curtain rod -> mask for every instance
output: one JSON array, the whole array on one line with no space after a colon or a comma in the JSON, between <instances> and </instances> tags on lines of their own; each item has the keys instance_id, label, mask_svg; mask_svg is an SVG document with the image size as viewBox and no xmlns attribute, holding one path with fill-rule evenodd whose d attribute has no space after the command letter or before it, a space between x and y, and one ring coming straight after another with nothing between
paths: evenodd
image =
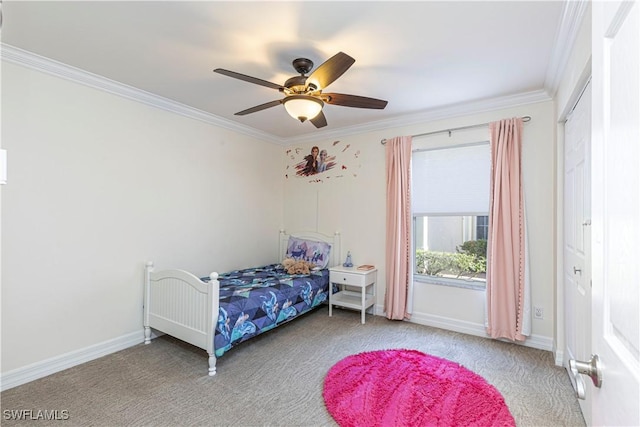
<instances>
[{"instance_id":1,"label":"curtain rod","mask_svg":"<svg viewBox=\"0 0 640 427\"><path fill-rule=\"evenodd\" d=\"M419 137L431 135L448 132L450 137L453 131L463 130L468 129L488 126L491 123L490 122L479 124L446 129L413 135L411 137ZM528 122L531 120L531 116L522 116L523 122ZM381 142L382 145L386 144L387 139L382 139Z\"/></svg>"}]
</instances>

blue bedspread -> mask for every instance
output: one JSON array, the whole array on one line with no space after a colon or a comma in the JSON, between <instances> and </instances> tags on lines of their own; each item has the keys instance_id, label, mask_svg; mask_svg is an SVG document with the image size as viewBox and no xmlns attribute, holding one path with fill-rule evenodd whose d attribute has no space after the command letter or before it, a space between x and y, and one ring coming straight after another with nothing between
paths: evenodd
<instances>
[{"instance_id":1,"label":"blue bedspread","mask_svg":"<svg viewBox=\"0 0 640 427\"><path fill-rule=\"evenodd\" d=\"M219 275L220 289L220 306L214 341L215 356L219 357L232 347L252 337L269 330L316 307L328 298L329 273L327 269L314 271L309 275L288 275L279 263L261 267L234 271Z\"/></svg>"}]
</instances>

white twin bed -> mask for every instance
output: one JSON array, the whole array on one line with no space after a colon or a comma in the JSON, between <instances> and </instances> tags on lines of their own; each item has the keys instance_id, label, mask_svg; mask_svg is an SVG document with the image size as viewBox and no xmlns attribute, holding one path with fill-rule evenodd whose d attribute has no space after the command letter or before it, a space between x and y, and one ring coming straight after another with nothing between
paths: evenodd
<instances>
[{"instance_id":1,"label":"white twin bed","mask_svg":"<svg viewBox=\"0 0 640 427\"><path fill-rule=\"evenodd\" d=\"M208 353L208 375L216 375L216 359L237 344L274 328L322 305L327 301L330 289L328 267L340 264L340 237L338 232L331 236L315 232L287 233L280 231L279 258L271 265L245 269L221 274L213 272L206 278L199 278L188 272L176 269L155 271L153 262L147 262L145 272L144 297L144 324L145 344L151 343L152 329L169 335L203 349ZM291 254L320 266L307 275L291 275L282 269L280 262Z\"/></svg>"}]
</instances>

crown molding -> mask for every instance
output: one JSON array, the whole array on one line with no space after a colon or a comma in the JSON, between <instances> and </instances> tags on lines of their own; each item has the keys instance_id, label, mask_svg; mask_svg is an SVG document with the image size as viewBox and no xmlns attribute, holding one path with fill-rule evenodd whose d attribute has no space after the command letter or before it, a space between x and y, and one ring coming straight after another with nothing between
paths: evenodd
<instances>
[{"instance_id":1,"label":"crown molding","mask_svg":"<svg viewBox=\"0 0 640 427\"><path fill-rule=\"evenodd\" d=\"M1 42L1 56L2 60L58 77L113 94L154 107L249 136L260 140L285 146L315 141L322 139L337 139L353 135L445 119L552 100L547 91L541 90L472 102L468 102L442 108L433 109L411 114L400 115L387 119L336 129L317 131L310 134L293 137L282 138L224 119L220 117L166 98L141 90L30 52Z\"/></svg>"},{"instance_id":2,"label":"crown molding","mask_svg":"<svg viewBox=\"0 0 640 427\"><path fill-rule=\"evenodd\" d=\"M332 130L321 131L311 135L287 138L282 140L286 145L316 141L320 139L337 139L352 135L384 130L399 127L425 123L438 120L443 120L467 115L476 114L497 110L553 100L551 96L544 90L538 90L529 92L495 98L463 103L447 107L427 110L418 113L402 115L378 121Z\"/></svg>"},{"instance_id":3,"label":"crown molding","mask_svg":"<svg viewBox=\"0 0 640 427\"><path fill-rule=\"evenodd\" d=\"M1 56L2 60L64 79L113 94L154 107L246 135L262 140L274 143L281 144L281 140L261 131L230 121L206 112L180 103L86 71L1 42Z\"/></svg>"},{"instance_id":4,"label":"crown molding","mask_svg":"<svg viewBox=\"0 0 640 427\"><path fill-rule=\"evenodd\" d=\"M574 0L564 2L564 8L557 32L551 59L546 74L544 86L547 92L553 97L557 92L563 74L569 59L583 20L589 5L589 0Z\"/></svg>"}]
</instances>

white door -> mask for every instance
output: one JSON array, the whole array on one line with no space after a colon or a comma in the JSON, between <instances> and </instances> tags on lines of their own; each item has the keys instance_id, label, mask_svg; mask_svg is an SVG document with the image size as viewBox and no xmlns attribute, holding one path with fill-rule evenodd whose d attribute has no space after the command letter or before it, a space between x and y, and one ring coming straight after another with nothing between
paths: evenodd
<instances>
[{"instance_id":1,"label":"white door","mask_svg":"<svg viewBox=\"0 0 640 427\"><path fill-rule=\"evenodd\" d=\"M595 425L619 426L626 425L640 426L640 170L640 6L639 2L595 1L593 5L592 38L592 93L593 100L592 159L592 351L599 356L602 373L602 386L593 389L591 422Z\"/></svg>"},{"instance_id":2,"label":"white door","mask_svg":"<svg viewBox=\"0 0 640 427\"><path fill-rule=\"evenodd\" d=\"M564 207L564 239L563 280L565 308L565 358L564 362L578 396L583 415L588 425L590 420L590 405L591 395L588 383L578 374L574 376L569 367L569 359L589 360L591 350L591 263L590 255L591 239L590 184L591 109L591 84L588 83L565 123L564 154L564 191L563 195Z\"/></svg>"}]
</instances>

